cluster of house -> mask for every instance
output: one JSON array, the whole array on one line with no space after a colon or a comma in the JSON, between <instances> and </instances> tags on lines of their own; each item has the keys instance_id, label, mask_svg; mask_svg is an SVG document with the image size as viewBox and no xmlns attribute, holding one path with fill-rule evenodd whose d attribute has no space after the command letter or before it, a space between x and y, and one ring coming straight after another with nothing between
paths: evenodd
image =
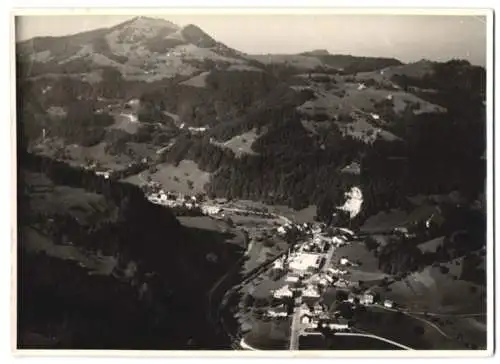
<instances>
[{"instance_id":1,"label":"cluster of house","mask_svg":"<svg viewBox=\"0 0 500 364\"><path fill-rule=\"evenodd\" d=\"M314 243L316 243L321 239L325 240L326 239L328 240L325 234L326 224L322 223L310 223L294 224L289 221L277 228L277 234L284 235L288 232L293 229L306 234L310 234L314 236ZM337 238L337 240L342 239L346 241L353 237L355 234L354 232L348 229L344 228L335 228L333 234L333 239ZM307 246L308 242L304 245Z\"/></svg>"},{"instance_id":2,"label":"cluster of house","mask_svg":"<svg viewBox=\"0 0 500 364\"><path fill-rule=\"evenodd\" d=\"M376 294L370 290L368 290L361 294L355 294L351 292L348 297L347 301L352 304L371 305L379 302L375 302ZM386 299L385 299L382 303L384 307L389 308L393 308L395 304L392 300Z\"/></svg>"},{"instance_id":3,"label":"cluster of house","mask_svg":"<svg viewBox=\"0 0 500 364\"><path fill-rule=\"evenodd\" d=\"M317 304L313 306L302 304L299 309L300 321L302 327L302 331L306 333L308 332L317 332L317 329L328 329L332 331L344 331L349 329L349 324L348 320L340 316L328 315L324 306Z\"/></svg>"},{"instance_id":4,"label":"cluster of house","mask_svg":"<svg viewBox=\"0 0 500 364\"><path fill-rule=\"evenodd\" d=\"M207 204L203 202L203 198L194 195L190 195L174 192L167 192L162 189L154 189L159 186L150 183L150 187L153 187L153 191L147 194L147 197L150 202L173 208L174 207L180 207L188 209L192 209L199 208L203 214L214 216L220 215L222 211L222 207L216 204Z\"/></svg>"},{"instance_id":5,"label":"cluster of house","mask_svg":"<svg viewBox=\"0 0 500 364\"><path fill-rule=\"evenodd\" d=\"M280 301L295 302L298 312L291 309L290 305L282 304L268 309L267 316L273 318L285 318L299 313L302 330L313 332L319 329L328 329L336 331L349 329L348 321L337 313L329 314L327 308L320 303L320 299L327 288L332 286L345 289L357 287L357 282L352 282L345 276L349 273L346 268L358 265L345 257L341 257L336 266L324 266L326 258L331 250L348 243L355 236L353 231L343 228L336 228L332 237L324 236L321 226L314 225L306 228L313 232L313 238L296 248L292 248L287 254L274 262L272 269L285 272L284 285L272 292L274 298ZM375 303L376 296L372 291L368 290L358 294L350 293L346 301L354 305L370 305ZM384 300L383 305L388 308L392 308L395 304L389 300Z\"/></svg>"},{"instance_id":6,"label":"cluster of house","mask_svg":"<svg viewBox=\"0 0 500 364\"><path fill-rule=\"evenodd\" d=\"M288 222L283 225L279 226L277 229L277 233L282 236L287 234L287 232L288 232L295 228L297 231L302 232L309 233L310 231L311 233L313 228L311 224L306 223L300 224L294 224L290 222Z\"/></svg>"},{"instance_id":7,"label":"cluster of house","mask_svg":"<svg viewBox=\"0 0 500 364\"><path fill-rule=\"evenodd\" d=\"M313 238L298 247L291 249L288 254L274 262L273 269L286 272L285 285L272 292L274 298L279 300L292 299L296 300L300 297L299 306L302 311L301 322L312 324L321 322L336 328L339 323L329 318L324 307L317 302L327 287L332 285L341 278L341 274L348 273L344 270L332 269L325 269L326 257L330 250L347 243L350 230L336 232L332 238L323 234L324 226L318 224L310 225L304 224L299 227L313 234ZM267 313L269 317L287 317L293 313L284 304L279 306L270 308ZM282 228L286 228L285 224Z\"/></svg>"},{"instance_id":8,"label":"cluster of house","mask_svg":"<svg viewBox=\"0 0 500 364\"><path fill-rule=\"evenodd\" d=\"M199 207L199 205L196 196L190 196L179 193L166 192L163 190L159 190L158 192L152 193L147 196L149 201L156 204L159 204L170 207L184 207L189 209Z\"/></svg>"},{"instance_id":9,"label":"cluster of house","mask_svg":"<svg viewBox=\"0 0 500 364\"><path fill-rule=\"evenodd\" d=\"M128 163L125 168L117 169L106 168L102 166L96 161L92 161L80 166L84 169L90 171L94 171L95 175L104 177L106 179L110 179L115 173L119 172L123 172L131 169L136 168L142 164L143 165L149 162L149 158L145 157L139 161L133 162Z\"/></svg>"}]
</instances>

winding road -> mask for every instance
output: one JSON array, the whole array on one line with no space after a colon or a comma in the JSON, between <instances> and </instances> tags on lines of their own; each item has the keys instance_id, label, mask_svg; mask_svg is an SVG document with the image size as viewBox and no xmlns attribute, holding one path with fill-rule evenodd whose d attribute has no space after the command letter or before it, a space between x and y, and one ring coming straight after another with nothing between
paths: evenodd
<instances>
[{"instance_id":1,"label":"winding road","mask_svg":"<svg viewBox=\"0 0 500 364\"><path fill-rule=\"evenodd\" d=\"M399 343L380 336L366 333L355 333L351 332L347 333L337 332L339 333L335 333L335 336L352 336L365 337L379 340L390 344L406 350L414 350L414 349Z\"/></svg>"},{"instance_id":2,"label":"winding road","mask_svg":"<svg viewBox=\"0 0 500 364\"><path fill-rule=\"evenodd\" d=\"M375 304L374 306L389 311L395 312L399 312L405 315L413 318L420 321L433 328L444 337L448 339L453 340L454 339L444 332L439 326L432 322L423 318L417 315L427 315L435 317L460 317L464 318L471 317L480 317L486 315L481 313L473 314L447 314L433 313L417 311L412 311L400 309L396 309L390 308L380 305Z\"/></svg>"}]
</instances>

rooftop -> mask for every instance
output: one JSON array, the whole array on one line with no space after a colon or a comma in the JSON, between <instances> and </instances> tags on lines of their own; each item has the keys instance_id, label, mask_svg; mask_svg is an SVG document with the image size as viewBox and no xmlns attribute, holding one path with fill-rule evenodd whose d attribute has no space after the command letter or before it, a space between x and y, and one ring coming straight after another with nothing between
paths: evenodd
<instances>
[{"instance_id":1,"label":"rooftop","mask_svg":"<svg viewBox=\"0 0 500 364\"><path fill-rule=\"evenodd\" d=\"M302 253L301 253L292 258L289 265L290 269L294 270L298 270L301 271L306 270L310 267L315 267L317 266L319 262L320 254Z\"/></svg>"}]
</instances>

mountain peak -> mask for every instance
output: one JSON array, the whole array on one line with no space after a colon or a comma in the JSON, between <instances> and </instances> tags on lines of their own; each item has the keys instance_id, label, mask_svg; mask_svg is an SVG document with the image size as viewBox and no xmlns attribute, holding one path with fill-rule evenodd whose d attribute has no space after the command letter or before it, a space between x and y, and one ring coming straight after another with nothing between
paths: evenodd
<instances>
[{"instance_id":1,"label":"mountain peak","mask_svg":"<svg viewBox=\"0 0 500 364\"><path fill-rule=\"evenodd\" d=\"M181 33L185 40L202 48L208 48L213 47L218 43L214 39L197 26L193 24L189 24L182 28Z\"/></svg>"},{"instance_id":2,"label":"mountain peak","mask_svg":"<svg viewBox=\"0 0 500 364\"><path fill-rule=\"evenodd\" d=\"M156 18L144 16L137 16L126 22L121 24L121 26L131 27L138 28L168 28L178 30L181 28L179 26L165 19L160 18Z\"/></svg>"}]
</instances>

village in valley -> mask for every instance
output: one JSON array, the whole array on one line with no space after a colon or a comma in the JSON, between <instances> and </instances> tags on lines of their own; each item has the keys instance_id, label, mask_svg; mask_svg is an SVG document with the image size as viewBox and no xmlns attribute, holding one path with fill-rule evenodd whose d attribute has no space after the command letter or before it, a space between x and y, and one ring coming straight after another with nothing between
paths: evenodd
<instances>
[{"instance_id":1,"label":"village in valley","mask_svg":"<svg viewBox=\"0 0 500 364\"><path fill-rule=\"evenodd\" d=\"M360 331L352 327L352 312L358 307L374 306L392 310L395 304L392 300L382 298L380 294L368 289L360 289L359 281L350 279L350 270L359 266L360 262L353 261L347 256L338 257L335 253L338 249L360 240L354 231L347 228L329 226L319 222L295 222L284 216L261 209L245 209L236 207L225 199L209 200L205 194L199 193L190 195L174 191L165 191L159 182L150 181L143 184L142 188L150 202L172 208L174 212L206 216L211 218L224 220L236 215L248 215L269 220L280 218L266 232L268 237L288 242L288 247L282 252L274 251L274 255L266 255L269 262L267 270L257 276L246 285L240 286L243 297L251 296L257 285L266 278L280 285L266 290L271 302L264 310L257 310L259 318L265 322L275 322L289 325L287 342L290 350L298 350L300 338L328 334L347 334ZM245 339L245 334L252 330L251 325L243 319L239 337L241 349L256 350ZM327 305L323 298L333 290L337 291L334 303ZM361 200L361 193L356 187L345 194L348 202L353 195ZM348 203L337 208L351 214ZM235 312L235 316L241 319L243 314ZM245 305L242 298L239 308ZM251 248L251 242L247 249L247 255Z\"/></svg>"},{"instance_id":2,"label":"village in valley","mask_svg":"<svg viewBox=\"0 0 500 364\"><path fill-rule=\"evenodd\" d=\"M290 325L289 334L289 350L298 350L302 338L310 336L322 336L326 334L339 335L360 332L352 327L352 311L362 306L376 306L392 310L396 303L388 299L383 299L379 294L369 289L361 290L358 281L354 281L349 278L350 269L359 265L345 256L335 258L335 250L357 239L354 232L346 228L328 228L322 223L305 223L293 225L287 224L277 228L277 233L283 235L295 230L302 237L287 252L274 261L267 273L271 280L282 282L280 286L269 291L271 304L263 311L258 311L262 321L281 322L285 325ZM240 345L248 350L256 350L245 334L253 338L251 325L243 325L244 329ZM327 304L324 298L332 288L337 291L336 302ZM247 297L255 291L256 282L251 282L248 287L243 288ZM240 308L245 305L245 303L240 303Z\"/></svg>"}]
</instances>

